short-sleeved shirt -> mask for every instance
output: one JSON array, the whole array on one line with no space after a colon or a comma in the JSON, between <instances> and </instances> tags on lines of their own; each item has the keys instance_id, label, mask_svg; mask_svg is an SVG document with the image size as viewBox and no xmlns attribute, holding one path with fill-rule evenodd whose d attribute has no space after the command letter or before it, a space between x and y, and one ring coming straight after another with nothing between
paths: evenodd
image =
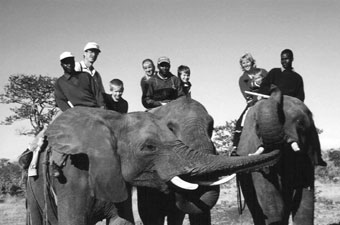
<instances>
[{"instance_id":1,"label":"short-sleeved shirt","mask_svg":"<svg viewBox=\"0 0 340 225\"><path fill-rule=\"evenodd\" d=\"M100 92L104 94L105 92L104 86L103 85L101 76L98 71L93 68L92 67L92 71L89 67L86 66L84 61L80 61L75 64L75 71L82 72L86 72L90 74L93 78L97 87L100 91Z\"/></svg>"},{"instance_id":2,"label":"short-sleeved shirt","mask_svg":"<svg viewBox=\"0 0 340 225\"><path fill-rule=\"evenodd\" d=\"M68 101L74 106L100 107L104 106L104 100L102 94L98 90L95 85L93 79L90 74L83 72L75 72L73 75L66 73L59 78L57 80L55 84L55 98L57 106L63 111L67 110L71 107Z\"/></svg>"},{"instance_id":3,"label":"short-sleeved shirt","mask_svg":"<svg viewBox=\"0 0 340 225\"><path fill-rule=\"evenodd\" d=\"M114 101L112 97L112 95L104 93L104 98L106 105L106 109L115 111L121 113L127 113L128 111L128 102L124 99L122 98L118 101Z\"/></svg>"},{"instance_id":4,"label":"short-sleeved shirt","mask_svg":"<svg viewBox=\"0 0 340 225\"><path fill-rule=\"evenodd\" d=\"M146 94L144 98L146 108L154 108L162 105L162 102L169 102L176 99L181 96L182 96L186 95L184 93L178 77L173 75L174 74L170 74L166 79L161 78L160 75L153 76L153 77L149 79L148 84L148 88Z\"/></svg>"},{"instance_id":5,"label":"short-sleeved shirt","mask_svg":"<svg viewBox=\"0 0 340 225\"><path fill-rule=\"evenodd\" d=\"M270 89L272 84L276 85L281 91L282 94L297 98L301 100L302 101L304 101L305 97L303 80L301 76L299 74L292 70L285 70L282 68L275 68L271 70L263 81L260 88L259 92L263 94L270 94Z\"/></svg>"}]
</instances>

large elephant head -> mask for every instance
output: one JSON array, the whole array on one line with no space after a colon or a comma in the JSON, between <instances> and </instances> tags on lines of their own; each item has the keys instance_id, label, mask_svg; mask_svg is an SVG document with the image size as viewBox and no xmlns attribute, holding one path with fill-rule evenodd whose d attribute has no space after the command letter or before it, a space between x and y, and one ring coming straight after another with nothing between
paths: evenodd
<instances>
[{"instance_id":1,"label":"large elephant head","mask_svg":"<svg viewBox=\"0 0 340 225\"><path fill-rule=\"evenodd\" d=\"M213 119L202 104L195 100L190 97L184 96L173 101L161 107L156 108L148 111L160 117L166 125L176 136L180 140L185 144L193 149L211 154L216 154L215 148L211 138L214 126L214 122Z\"/></svg>"},{"instance_id":2,"label":"large elephant head","mask_svg":"<svg viewBox=\"0 0 340 225\"><path fill-rule=\"evenodd\" d=\"M280 148L285 140L285 137L283 125L285 119L282 106L282 95L280 90L276 88L272 92L270 98L262 100L258 102L252 107L248 111L245 116L244 128L243 128L239 144L237 150L237 155L244 155L255 154L259 147L264 147L265 151L269 151L273 149Z\"/></svg>"},{"instance_id":3,"label":"large elephant head","mask_svg":"<svg viewBox=\"0 0 340 225\"><path fill-rule=\"evenodd\" d=\"M241 157L237 159L226 158L200 152L185 145L166 127L152 114L144 112L138 112L126 114L122 114L110 111L92 108L78 107L68 110L59 116L48 128L46 132L51 148L55 151L66 154L73 155L85 154L88 158L88 181L92 195L99 199L115 202L123 201L126 197L125 181L137 186L145 186L157 188L165 192L169 190L169 181L184 187L187 183L178 178L179 175L190 177L212 174L214 177L249 170L265 165L275 163L278 154L252 157ZM188 186L193 189L198 187L194 185Z\"/></svg>"},{"instance_id":4,"label":"large elephant head","mask_svg":"<svg viewBox=\"0 0 340 225\"><path fill-rule=\"evenodd\" d=\"M187 146L199 152L208 154L211 156L217 154L213 143L211 139L214 123L213 119L202 104L190 97L182 97L163 106L148 111L158 116L161 120L176 136L180 140ZM219 193L219 186L214 186L206 187L207 186L199 188L196 192L182 194L176 193L176 206L186 213L200 213L205 212L213 207L218 199ZM212 181L216 179L216 176L211 175L192 178L193 177L186 177L186 179L193 182L202 181Z\"/></svg>"}]
</instances>

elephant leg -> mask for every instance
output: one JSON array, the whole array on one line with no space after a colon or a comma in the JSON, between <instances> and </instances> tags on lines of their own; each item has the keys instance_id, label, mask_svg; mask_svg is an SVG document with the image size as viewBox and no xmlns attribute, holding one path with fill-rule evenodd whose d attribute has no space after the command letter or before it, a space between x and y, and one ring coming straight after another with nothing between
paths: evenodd
<instances>
[{"instance_id":1,"label":"elephant leg","mask_svg":"<svg viewBox=\"0 0 340 225\"><path fill-rule=\"evenodd\" d=\"M164 223L166 214L167 214L165 205L168 204L166 201L167 198L166 195L159 191L153 188L143 187L137 187L138 209L140 217L144 225L163 225Z\"/></svg>"},{"instance_id":2,"label":"elephant leg","mask_svg":"<svg viewBox=\"0 0 340 225\"><path fill-rule=\"evenodd\" d=\"M126 184L126 186L128 190L128 198L126 201L119 203L114 204L116 205L118 211L118 215L122 218L128 221L130 221L130 223L134 224L134 220L132 208L132 186L128 184Z\"/></svg>"},{"instance_id":3,"label":"elephant leg","mask_svg":"<svg viewBox=\"0 0 340 225\"><path fill-rule=\"evenodd\" d=\"M292 211L293 221L294 225L313 225L314 223L314 188L300 188L302 189L296 191L294 196L293 203L293 213Z\"/></svg>"},{"instance_id":4,"label":"elephant leg","mask_svg":"<svg viewBox=\"0 0 340 225\"><path fill-rule=\"evenodd\" d=\"M271 167L268 171L264 172L253 172L252 175L253 182L256 192L257 199L263 214L265 220L265 224L271 224L269 225L280 224L287 224L284 221L285 210L284 201L281 194L280 190L280 186L278 177L274 170Z\"/></svg>"},{"instance_id":5,"label":"elephant leg","mask_svg":"<svg viewBox=\"0 0 340 225\"><path fill-rule=\"evenodd\" d=\"M210 211L208 211L198 214L189 214L189 217L190 225L211 225L211 216Z\"/></svg>"},{"instance_id":6,"label":"elephant leg","mask_svg":"<svg viewBox=\"0 0 340 225\"><path fill-rule=\"evenodd\" d=\"M182 225L184 220L185 214L185 213L181 211L173 204L172 206L174 207L173 209L169 210L167 217L167 224L170 225Z\"/></svg>"},{"instance_id":7,"label":"elephant leg","mask_svg":"<svg viewBox=\"0 0 340 225\"><path fill-rule=\"evenodd\" d=\"M43 221L41 213L39 211L38 204L30 204L26 211L26 225L42 225L43 223Z\"/></svg>"},{"instance_id":8,"label":"elephant leg","mask_svg":"<svg viewBox=\"0 0 340 225\"><path fill-rule=\"evenodd\" d=\"M39 206L39 202L42 206L44 203L43 196L41 195L41 191L36 183L35 178L28 177L27 181L26 200L26 214L27 212L26 219L27 225L42 225L43 223L43 216L42 218L43 209ZM35 193L39 193L40 194L35 194Z\"/></svg>"}]
</instances>

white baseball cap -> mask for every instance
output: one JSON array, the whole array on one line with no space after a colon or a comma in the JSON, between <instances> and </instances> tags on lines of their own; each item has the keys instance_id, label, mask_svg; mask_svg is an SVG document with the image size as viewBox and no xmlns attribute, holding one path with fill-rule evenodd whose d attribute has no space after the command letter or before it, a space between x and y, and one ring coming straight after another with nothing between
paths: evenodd
<instances>
[{"instance_id":1,"label":"white baseball cap","mask_svg":"<svg viewBox=\"0 0 340 225\"><path fill-rule=\"evenodd\" d=\"M74 58L74 57L71 52L66 51L64 52L60 55L60 61L66 58L72 58L70 57Z\"/></svg>"},{"instance_id":2,"label":"white baseball cap","mask_svg":"<svg viewBox=\"0 0 340 225\"><path fill-rule=\"evenodd\" d=\"M85 51L86 51L90 49L97 49L100 53L101 51L99 45L95 42L89 42L85 45L84 50Z\"/></svg>"}]
</instances>

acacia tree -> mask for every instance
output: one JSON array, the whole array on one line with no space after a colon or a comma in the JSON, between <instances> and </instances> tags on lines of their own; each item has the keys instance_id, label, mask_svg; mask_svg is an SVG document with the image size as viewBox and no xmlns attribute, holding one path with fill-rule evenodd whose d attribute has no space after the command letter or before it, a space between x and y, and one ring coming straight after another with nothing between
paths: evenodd
<instances>
[{"instance_id":1,"label":"acacia tree","mask_svg":"<svg viewBox=\"0 0 340 225\"><path fill-rule=\"evenodd\" d=\"M7 125L13 124L15 121L28 119L32 127L29 131L21 132L22 135L37 134L50 122L52 118L57 112L57 110L54 98L54 83L57 79L46 76L31 74L33 75L19 74L9 76L9 83L5 85L4 90L5 93L0 95L0 103L7 104L14 103L14 107L9 109L15 114L5 118L0 124Z\"/></svg>"}]
</instances>

